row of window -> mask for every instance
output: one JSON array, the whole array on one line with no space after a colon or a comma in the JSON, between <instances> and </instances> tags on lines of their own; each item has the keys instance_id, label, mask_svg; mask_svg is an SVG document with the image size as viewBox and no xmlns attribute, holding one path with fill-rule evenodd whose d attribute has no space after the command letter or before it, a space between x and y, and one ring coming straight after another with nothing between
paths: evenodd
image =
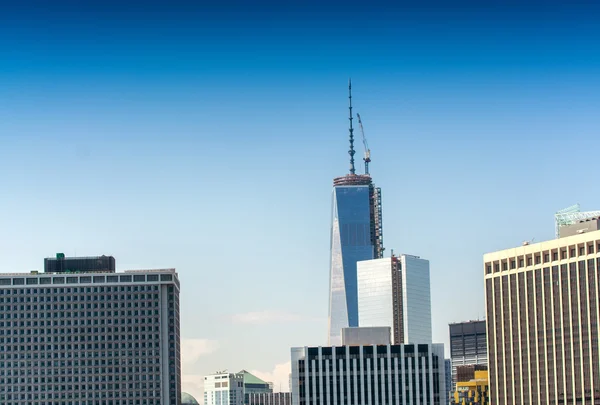
<instances>
[{"instance_id":1,"label":"row of window","mask_svg":"<svg viewBox=\"0 0 600 405\"><path fill-rule=\"evenodd\" d=\"M136 350L108 351L68 352L56 352L58 351L37 353L26 349L27 346L20 346L20 350L17 350L13 353L7 352L9 353L0 352L0 360L8 359L32 359L32 360L44 358L48 359L53 358L95 358L135 356L141 356L142 358L154 356L158 358L159 354L159 350ZM3 372L0 368L0 374ZM150 363L152 363L152 359L150 359ZM159 359L155 359L156 363Z\"/></svg>"},{"instance_id":2,"label":"row of window","mask_svg":"<svg viewBox=\"0 0 600 405\"><path fill-rule=\"evenodd\" d=\"M0 286L15 285L62 284L115 283L147 282L169 281L173 281L173 276L170 274L163 274L159 275L155 274L150 275L123 275L101 276L69 276L65 277L61 276L49 277L22 277L0 278Z\"/></svg>"},{"instance_id":3,"label":"row of window","mask_svg":"<svg viewBox=\"0 0 600 405\"><path fill-rule=\"evenodd\" d=\"M526 266L538 265L542 263L548 263L552 261L564 260L588 254L594 254L595 250L600 251L600 242L596 250L593 243L586 246L570 247L567 251L567 248L562 248L560 250L547 251L542 253L538 253L524 257L514 258L493 264L493 272L506 271L510 269L522 268ZM492 263L486 263L486 274L492 273Z\"/></svg>"}]
</instances>

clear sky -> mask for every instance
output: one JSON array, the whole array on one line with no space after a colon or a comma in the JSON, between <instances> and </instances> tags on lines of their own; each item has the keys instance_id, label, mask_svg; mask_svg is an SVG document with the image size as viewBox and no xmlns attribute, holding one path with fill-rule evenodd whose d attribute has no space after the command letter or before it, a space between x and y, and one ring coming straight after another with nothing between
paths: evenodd
<instances>
[{"instance_id":1,"label":"clear sky","mask_svg":"<svg viewBox=\"0 0 600 405\"><path fill-rule=\"evenodd\" d=\"M594 5L527 2L528 6L455 3L452 8L395 6L353 1L323 6L316 2L265 4L157 2L35 2L4 6L0 19L0 248L3 272L39 270L45 257L61 251L69 255L113 254L119 269L177 267L181 281L184 389L199 396L203 375L221 369L255 371L286 389L290 346L326 344L327 331L329 234L332 178L347 173L347 79L352 76L355 111L361 114L372 153L371 173L383 192L384 239L386 248L430 259L434 341L447 343L448 323L483 317L482 255L486 252L553 237L553 212L577 202L585 209L600 209L600 191L594 186L598 171L600 88L600 14Z\"/></svg>"}]
</instances>

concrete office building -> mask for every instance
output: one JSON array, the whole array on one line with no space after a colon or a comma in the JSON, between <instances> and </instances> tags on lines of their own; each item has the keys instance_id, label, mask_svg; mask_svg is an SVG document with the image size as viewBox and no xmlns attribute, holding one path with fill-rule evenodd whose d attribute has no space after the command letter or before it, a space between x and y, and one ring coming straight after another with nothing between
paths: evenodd
<instances>
[{"instance_id":1,"label":"concrete office building","mask_svg":"<svg viewBox=\"0 0 600 405\"><path fill-rule=\"evenodd\" d=\"M364 261L359 261L357 265L358 291L358 303L360 326L365 327L388 326L392 328L392 340L393 344L414 343L432 343L430 280L429 261L410 255L393 256L390 257Z\"/></svg>"},{"instance_id":2,"label":"concrete office building","mask_svg":"<svg viewBox=\"0 0 600 405\"><path fill-rule=\"evenodd\" d=\"M447 404L445 393L444 344L411 344L401 345L379 344L377 345L351 345L332 347L307 347L291 349L292 379L292 405L320 405L325 404L348 405L404 404L437 405ZM362 338L354 336L359 342Z\"/></svg>"},{"instance_id":3,"label":"concrete office building","mask_svg":"<svg viewBox=\"0 0 600 405\"><path fill-rule=\"evenodd\" d=\"M454 390L457 379L457 367L467 365L488 365L487 346L486 321L470 321L466 322L449 324L450 346L452 365L452 390Z\"/></svg>"},{"instance_id":4,"label":"concrete office building","mask_svg":"<svg viewBox=\"0 0 600 405\"><path fill-rule=\"evenodd\" d=\"M0 274L0 404L5 405L53 405L57 404L86 405L110 404L115 405L177 405L181 403L179 280L174 269L127 271L123 273L97 271L93 272Z\"/></svg>"},{"instance_id":5,"label":"concrete office building","mask_svg":"<svg viewBox=\"0 0 600 405\"><path fill-rule=\"evenodd\" d=\"M243 374L233 373L229 373L224 371L209 375L204 377L204 405L244 405Z\"/></svg>"},{"instance_id":6,"label":"concrete office building","mask_svg":"<svg viewBox=\"0 0 600 405\"><path fill-rule=\"evenodd\" d=\"M291 392L278 392L276 393L253 393L248 395L248 400L247 405L291 405Z\"/></svg>"},{"instance_id":7,"label":"concrete office building","mask_svg":"<svg viewBox=\"0 0 600 405\"><path fill-rule=\"evenodd\" d=\"M245 370L236 373L220 372L204 377L204 405L241 405L249 403L251 397L257 394L268 394L272 393L273 389L272 383L263 381Z\"/></svg>"},{"instance_id":8,"label":"concrete office building","mask_svg":"<svg viewBox=\"0 0 600 405\"><path fill-rule=\"evenodd\" d=\"M560 234L569 236L534 244L525 243L521 246L484 255L484 264L490 392L490 403L495 405L516 404L600 404L600 354L599 349L600 301L600 278L597 273L600 266L600 231L584 232L571 235L567 225L560 228Z\"/></svg>"}]
</instances>

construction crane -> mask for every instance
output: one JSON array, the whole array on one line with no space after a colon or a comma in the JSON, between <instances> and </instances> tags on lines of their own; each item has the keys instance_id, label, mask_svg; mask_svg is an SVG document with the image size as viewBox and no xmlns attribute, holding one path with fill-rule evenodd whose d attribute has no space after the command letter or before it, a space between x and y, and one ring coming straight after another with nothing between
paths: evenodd
<instances>
[{"instance_id":1,"label":"construction crane","mask_svg":"<svg viewBox=\"0 0 600 405\"><path fill-rule=\"evenodd\" d=\"M357 112L357 117L362 136L363 145L365 150L363 159L365 163L365 174L369 175L369 162L371 162L370 155L370 151L364 131L363 125L359 114Z\"/></svg>"}]
</instances>

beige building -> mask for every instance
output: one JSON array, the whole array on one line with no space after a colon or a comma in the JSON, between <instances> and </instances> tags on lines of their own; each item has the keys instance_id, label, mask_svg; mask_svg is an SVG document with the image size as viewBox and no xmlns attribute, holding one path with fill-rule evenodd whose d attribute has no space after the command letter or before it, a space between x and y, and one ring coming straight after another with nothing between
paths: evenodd
<instances>
[{"instance_id":1,"label":"beige building","mask_svg":"<svg viewBox=\"0 0 600 405\"><path fill-rule=\"evenodd\" d=\"M600 283L598 272L600 265L600 231L580 231L573 235L566 230L560 234L568 236L541 243L529 244L484 255L484 263L490 390L490 400L494 405L516 404L600 404L599 311Z\"/></svg>"}]
</instances>

